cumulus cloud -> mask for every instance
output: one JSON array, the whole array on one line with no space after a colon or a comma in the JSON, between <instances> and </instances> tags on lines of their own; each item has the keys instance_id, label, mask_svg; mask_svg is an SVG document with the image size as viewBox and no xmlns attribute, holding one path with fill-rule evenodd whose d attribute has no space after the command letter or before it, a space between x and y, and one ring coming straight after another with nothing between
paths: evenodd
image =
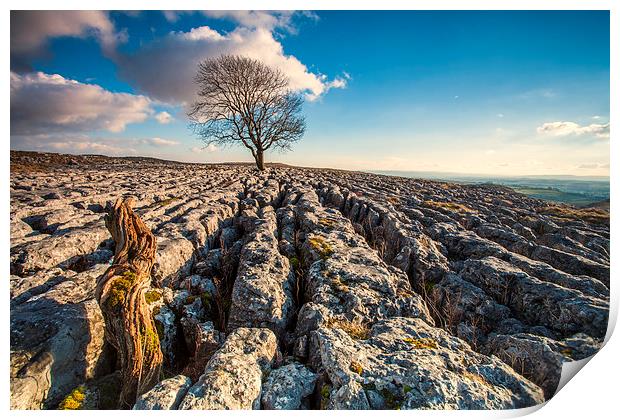
<instances>
[{"instance_id":1,"label":"cumulus cloud","mask_svg":"<svg viewBox=\"0 0 620 420\"><path fill-rule=\"evenodd\" d=\"M289 79L291 88L304 93L309 100L315 100L332 88L344 88L346 84L346 77L330 80L323 74L312 72L296 57L285 54L281 43L276 40L271 30L261 26L253 28L241 26L228 33L220 33L207 26L194 28L188 32L174 32L152 42L130 55L118 56L117 61L121 75L130 80L144 92L153 98L172 104L190 103L194 98L196 88L193 82L198 63L205 59L223 54L242 55L261 60L267 65L280 69Z\"/></svg>"},{"instance_id":2,"label":"cumulus cloud","mask_svg":"<svg viewBox=\"0 0 620 420\"><path fill-rule=\"evenodd\" d=\"M318 20L318 16L314 12L308 11L265 11L243 10L223 11L225 10L187 11L177 11L167 10L162 12L164 16L168 21L173 23L178 21L183 14L191 14L198 13L211 18L229 20L248 28L262 28L270 30L283 30L290 33L296 33L296 29L293 23L294 16L301 16L307 19L314 20Z\"/></svg>"},{"instance_id":3,"label":"cumulus cloud","mask_svg":"<svg viewBox=\"0 0 620 420\"><path fill-rule=\"evenodd\" d=\"M107 12L101 11L46 11L11 11L10 35L11 51L11 68L16 69L28 69L28 61L44 52L49 38L64 36L78 37L82 38L92 36L98 40L107 55L113 55L117 42L123 39L125 35L116 32Z\"/></svg>"},{"instance_id":4,"label":"cumulus cloud","mask_svg":"<svg viewBox=\"0 0 620 420\"><path fill-rule=\"evenodd\" d=\"M172 117L168 112L164 111L161 112L155 115L155 119L161 124L167 124L171 122L173 118Z\"/></svg>"},{"instance_id":5,"label":"cumulus cloud","mask_svg":"<svg viewBox=\"0 0 620 420\"><path fill-rule=\"evenodd\" d=\"M326 82L325 87L326 85L327 90L331 89L332 88L342 89L346 88L348 78L336 77L335 79L329 82ZM325 80L325 78L322 79Z\"/></svg>"},{"instance_id":6,"label":"cumulus cloud","mask_svg":"<svg viewBox=\"0 0 620 420\"><path fill-rule=\"evenodd\" d=\"M142 122L152 115L151 100L144 96L125 93L112 93L95 84L86 84L65 78L57 74L51 75L39 72L37 73L19 74L11 72L10 92L11 120L11 135L33 135L57 132L76 133L97 130L106 130L112 132L119 132L124 130L127 124Z\"/></svg>"},{"instance_id":7,"label":"cumulus cloud","mask_svg":"<svg viewBox=\"0 0 620 420\"><path fill-rule=\"evenodd\" d=\"M248 28L263 28L268 29L283 28L291 32L295 32L291 24L292 18L295 12L293 11L272 11L270 12L264 11L238 10L232 11L212 10L203 12L206 16L221 19L228 19Z\"/></svg>"},{"instance_id":8,"label":"cumulus cloud","mask_svg":"<svg viewBox=\"0 0 620 420\"><path fill-rule=\"evenodd\" d=\"M592 135L598 138L604 139L608 139L610 135L610 123L602 124L591 124L586 126L582 126L574 122L564 121L558 121L556 122L548 122L537 128L538 134L543 134L560 137L561 136L568 136L572 135L576 136L587 135Z\"/></svg>"}]
</instances>

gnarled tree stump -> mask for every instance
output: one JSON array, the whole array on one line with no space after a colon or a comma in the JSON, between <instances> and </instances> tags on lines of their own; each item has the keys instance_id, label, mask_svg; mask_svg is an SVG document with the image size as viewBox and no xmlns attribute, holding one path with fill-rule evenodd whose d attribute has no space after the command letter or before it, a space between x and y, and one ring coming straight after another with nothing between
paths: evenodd
<instances>
[{"instance_id":1,"label":"gnarled tree stump","mask_svg":"<svg viewBox=\"0 0 620 420\"><path fill-rule=\"evenodd\" d=\"M163 358L156 328L150 311L145 299L145 293L151 283L150 273L155 260L156 250L156 238L144 223L132 210L134 199L118 199L105 218L105 224L116 244L113 263L109 268L97 281L96 296L104 316L106 326L105 337L118 353L122 378L122 386L119 403L119 408L130 408L134 403L137 396L147 391L157 383Z\"/></svg>"}]
</instances>

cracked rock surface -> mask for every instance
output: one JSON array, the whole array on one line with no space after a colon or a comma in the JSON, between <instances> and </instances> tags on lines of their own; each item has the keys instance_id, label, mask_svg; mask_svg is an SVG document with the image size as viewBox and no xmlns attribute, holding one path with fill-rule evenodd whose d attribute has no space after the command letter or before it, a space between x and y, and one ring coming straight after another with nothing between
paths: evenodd
<instances>
[{"instance_id":1,"label":"cracked rock surface","mask_svg":"<svg viewBox=\"0 0 620 420\"><path fill-rule=\"evenodd\" d=\"M522 196L507 188L491 185L463 185L354 172L275 166L259 174L249 166L184 164L143 158L113 158L12 152L10 289L11 407L17 409L55 409L83 391L82 408L109 408L118 394L116 354L104 341L104 321L94 296L96 280L110 264L114 247L103 221L107 204L124 195L136 198L135 210L157 237L158 250L147 300L153 312L165 360L161 383L137 399L134 409L508 409L537 405L555 394L563 363L590 357L601 347L607 328L609 297L609 217Z\"/></svg>"}]
</instances>

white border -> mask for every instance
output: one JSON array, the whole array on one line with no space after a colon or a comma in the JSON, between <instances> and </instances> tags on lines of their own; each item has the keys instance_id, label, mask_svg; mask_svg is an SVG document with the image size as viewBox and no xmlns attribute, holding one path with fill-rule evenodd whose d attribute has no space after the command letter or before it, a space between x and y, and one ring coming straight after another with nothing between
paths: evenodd
<instances>
[{"instance_id":1,"label":"white border","mask_svg":"<svg viewBox=\"0 0 620 420\"><path fill-rule=\"evenodd\" d=\"M366 0L348 1L320 0L308 1L292 0L250 1L246 0L206 1L168 0L112 1L65 0L58 2L21 0L17 1L8 0L2 19L4 35L2 58L5 70L9 68L10 23L9 9L106 9L110 10L135 9L176 9L180 10L209 9L252 9L275 10L295 9L308 10L353 9L475 10L491 9L496 10L611 10L611 70L610 118L611 126L615 128L618 121L615 111L620 94L617 83L618 75L619 6L617 2L610 0L581 1L577 0L467 0L404 1L392 0L370 1ZM611 272L612 277L610 324L607 345L542 409L533 413L532 418L587 419L597 420L615 417L618 405L618 384L620 345L616 336L609 338L614 328L617 317L618 295L615 278L616 268L612 263ZM5 339L2 353L6 356L0 366L1 387L0 398L6 411L9 406L9 362L8 358L9 336L9 282L9 269L8 262L10 237L9 232L9 152L10 96L9 82L5 81L2 117L5 146L2 151L2 158L4 174L0 179L4 196L2 203L4 218L1 227L4 240L1 245L3 254L2 267L5 295L0 328ZM531 413L536 408L512 411L496 412L470 412L466 411L450 412L395 412L391 411L373 412L299 412L294 415L309 418L332 416L336 415L340 418L367 417L377 416L394 418L404 416L476 418L492 418L513 417ZM111 415L144 418L148 416L184 417L205 416L223 418L235 418L251 416L255 418L289 417L292 413L272 412L175 412L157 413L135 412L89 412L88 416L103 418ZM610 143L611 177L611 209L619 208L616 187L620 152L618 144L613 139ZM54 411L35 412L9 412L14 417L31 417L84 416L85 413L66 413ZM612 262L617 261L619 253L615 244L619 237L616 223L611 224L612 249Z\"/></svg>"}]
</instances>

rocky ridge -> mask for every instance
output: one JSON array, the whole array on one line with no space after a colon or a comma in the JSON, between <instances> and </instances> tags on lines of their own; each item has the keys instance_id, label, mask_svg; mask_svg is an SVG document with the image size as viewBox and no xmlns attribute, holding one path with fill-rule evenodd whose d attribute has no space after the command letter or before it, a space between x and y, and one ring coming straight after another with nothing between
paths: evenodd
<instances>
[{"instance_id":1,"label":"rocky ridge","mask_svg":"<svg viewBox=\"0 0 620 420\"><path fill-rule=\"evenodd\" d=\"M153 309L165 360L163 381L136 401L135 409L501 409L533 406L554 395L563 362L590 357L601 345L607 326L609 291L609 218L529 198L500 186L464 185L333 170L273 167L260 174L244 165L191 165L157 160L12 153L11 201L11 408L114 408L116 357L103 339L104 321L93 294L96 281L110 263L114 248L103 221L107 202L129 195L136 198L135 210L157 237L158 251L147 299Z\"/></svg>"}]
</instances>

